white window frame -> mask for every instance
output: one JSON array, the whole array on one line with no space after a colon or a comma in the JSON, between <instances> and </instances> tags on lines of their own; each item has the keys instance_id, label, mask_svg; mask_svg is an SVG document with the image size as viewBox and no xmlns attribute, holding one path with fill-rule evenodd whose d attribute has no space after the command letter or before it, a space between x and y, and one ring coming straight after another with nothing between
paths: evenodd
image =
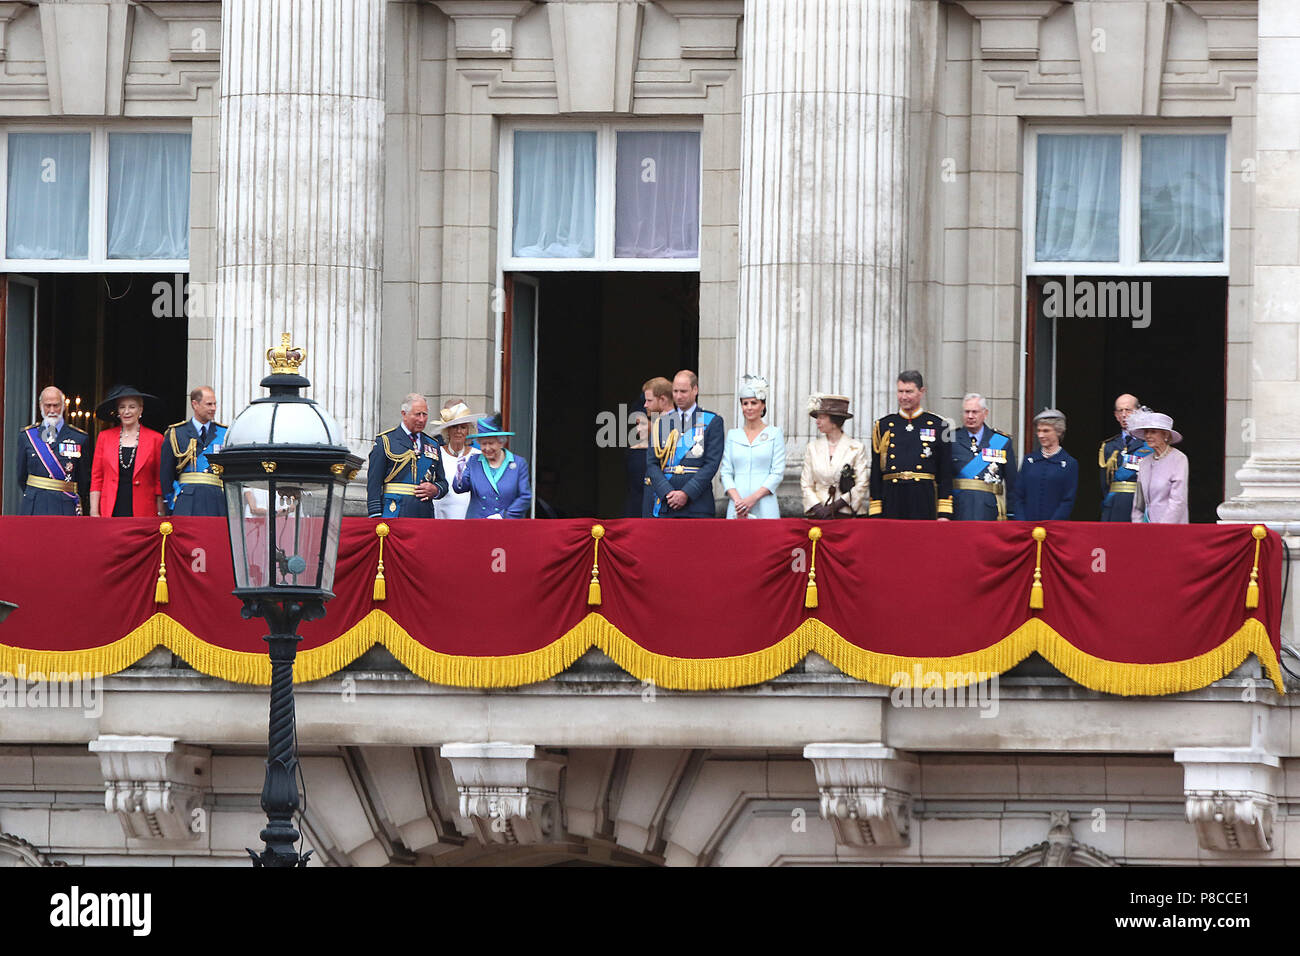
<instances>
[{"instance_id":1,"label":"white window frame","mask_svg":"<svg viewBox=\"0 0 1300 956\"><path fill-rule=\"evenodd\" d=\"M695 132L701 134L699 208L700 237L696 245L702 244L704 182L702 121L698 118L649 118L632 121L522 120L503 122L500 135L498 261L499 272L605 272L628 271L655 272L699 272L700 256L689 258L615 258L615 229L617 134L621 132ZM595 249L591 258L555 258L517 257L513 256L513 145L516 131L565 132L596 132Z\"/></svg>"},{"instance_id":2,"label":"white window frame","mask_svg":"<svg viewBox=\"0 0 1300 956\"><path fill-rule=\"evenodd\" d=\"M109 133L183 133L191 135L191 213L193 182L193 146L192 125L188 120L143 122L55 124L43 123L9 123L0 125L0 205L0 271L28 273L189 273L189 259L109 259L107 253L107 230ZM89 238L87 259L12 259L7 257L8 133L89 133L91 137L89 197Z\"/></svg>"},{"instance_id":3,"label":"white window frame","mask_svg":"<svg viewBox=\"0 0 1300 956\"><path fill-rule=\"evenodd\" d=\"M1224 125L1166 125L1152 124L1113 126L1075 124L1071 125L1039 125L1028 128L1025 145L1024 190L1024 257L1026 275L1079 275L1227 276L1229 272L1232 148L1230 129ZM1223 235L1224 259L1214 262L1140 261L1140 219L1141 135L1184 134L1221 135L1225 137ZM1121 135L1121 156L1119 242L1119 259L1113 262L1041 261L1036 260L1037 170L1037 140L1039 135L1058 135L1062 134Z\"/></svg>"}]
</instances>

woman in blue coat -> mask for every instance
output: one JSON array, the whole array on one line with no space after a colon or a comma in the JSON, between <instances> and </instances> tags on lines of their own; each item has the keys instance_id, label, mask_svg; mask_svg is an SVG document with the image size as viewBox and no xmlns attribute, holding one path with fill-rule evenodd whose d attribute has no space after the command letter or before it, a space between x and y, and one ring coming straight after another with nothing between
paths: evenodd
<instances>
[{"instance_id":1,"label":"woman in blue coat","mask_svg":"<svg viewBox=\"0 0 1300 956\"><path fill-rule=\"evenodd\" d=\"M474 441L482 451L478 454L472 453L459 461L453 484L456 493L471 493L466 518L530 518L532 494L527 462L506 449L504 441L514 433L501 430L499 414L479 420Z\"/></svg>"},{"instance_id":2,"label":"woman in blue coat","mask_svg":"<svg viewBox=\"0 0 1300 956\"><path fill-rule=\"evenodd\" d=\"M1076 494L1079 470L1077 461L1060 445L1066 426L1065 416L1057 409L1046 409L1035 417L1036 429L1039 445L1025 460L1013 489L1011 509L1016 519L1026 521L1063 520L1070 518Z\"/></svg>"}]
</instances>

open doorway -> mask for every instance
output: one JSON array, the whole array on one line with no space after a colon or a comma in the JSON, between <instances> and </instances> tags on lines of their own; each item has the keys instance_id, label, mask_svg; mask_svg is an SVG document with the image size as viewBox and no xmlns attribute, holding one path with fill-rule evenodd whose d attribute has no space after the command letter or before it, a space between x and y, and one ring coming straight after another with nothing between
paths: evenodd
<instances>
[{"instance_id":1,"label":"open doorway","mask_svg":"<svg viewBox=\"0 0 1300 956\"><path fill-rule=\"evenodd\" d=\"M1030 283L1030 392L1024 436L1032 446L1031 416L1046 406L1058 407L1066 416L1068 427L1063 444L1080 463L1080 478L1073 519L1098 520L1102 493L1097 462L1099 445L1120 428L1113 417L1113 400L1121 393L1134 393L1144 405L1171 415L1185 440L1178 446L1189 458L1189 513L1191 522L1214 522L1224 494L1223 465L1225 444L1227 279L1222 277L1074 277L1032 276Z\"/></svg>"},{"instance_id":2,"label":"open doorway","mask_svg":"<svg viewBox=\"0 0 1300 956\"><path fill-rule=\"evenodd\" d=\"M503 408L509 427L518 434L510 447L531 452L534 493L562 517L622 518L627 497L628 413L640 407L642 382L656 376L672 377L681 368L699 369L699 275L693 272L653 273L639 272L577 273L508 276ZM601 414L622 416L615 443L598 439Z\"/></svg>"},{"instance_id":3,"label":"open doorway","mask_svg":"<svg viewBox=\"0 0 1300 956\"><path fill-rule=\"evenodd\" d=\"M158 430L188 415L188 325L185 309L185 275L136 273L114 274L60 273L5 277L4 311L0 313L0 339L6 346L2 357L4 402L0 409L0 472L3 476L3 513L15 513L22 490L16 487L16 456L21 430L35 420L37 392L48 384L57 385L69 398L68 422L89 431L94 439L103 425L93 418L94 406L112 384L128 384L159 398L146 406L145 426Z\"/></svg>"}]
</instances>

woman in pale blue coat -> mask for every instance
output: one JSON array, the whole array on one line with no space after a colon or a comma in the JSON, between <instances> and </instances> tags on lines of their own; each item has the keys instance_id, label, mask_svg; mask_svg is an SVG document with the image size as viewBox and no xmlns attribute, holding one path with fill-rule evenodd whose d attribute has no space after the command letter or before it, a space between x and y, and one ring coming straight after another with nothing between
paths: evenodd
<instances>
[{"instance_id":1,"label":"woman in pale blue coat","mask_svg":"<svg viewBox=\"0 0 1300 956\"><path fill-rule=\"evenodd\" d=\"M719 473L725 494L730 498L726 518L780 518L780 513L775 493L784 476L786 450L784 434L778 427L763 424L769 385L760 377L745 376L739 393L744 425L728 431Z\"/></svg>"}]
</instances>

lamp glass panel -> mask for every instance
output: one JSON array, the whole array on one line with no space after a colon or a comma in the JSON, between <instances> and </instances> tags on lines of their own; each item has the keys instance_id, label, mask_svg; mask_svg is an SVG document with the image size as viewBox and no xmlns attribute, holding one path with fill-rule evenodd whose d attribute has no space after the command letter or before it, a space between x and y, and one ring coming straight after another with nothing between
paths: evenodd
<instances>
[{"instance_id":1,"label":"lamp glass panel","mask_svg":"<svg viewBox=\"0 0 1300 956\"><path fill-rule=\"evenodd\" d=\"M270 561L273 571L273 583L278 587L320 588L325 561L325 542L327 538L331 482L324 481L272 480L269 496L276 502L273 519L271 523L273 538L271 545Z\"/></svg>"}]
</instances>

